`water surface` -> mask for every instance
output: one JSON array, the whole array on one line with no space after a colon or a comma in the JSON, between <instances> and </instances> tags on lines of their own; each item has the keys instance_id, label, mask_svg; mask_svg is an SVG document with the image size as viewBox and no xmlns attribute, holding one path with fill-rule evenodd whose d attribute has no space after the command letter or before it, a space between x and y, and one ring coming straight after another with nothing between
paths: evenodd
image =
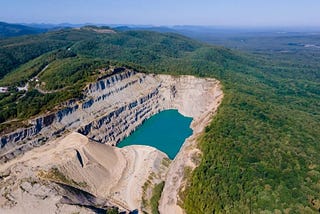
<instances>
[{"instance_id":1,"label":"water surface","mask_svg":"<svg viewBox=\"0 0 320 214\"><path fill-rule=\"evenodd\" d=\"M135 131L129 136L119 143L117 146L121 148L126 146L133 145L146 145L154 147L167 154L170 159L174 159L174 158L179 151L186 138L192 135L192 130L190 126L192 118L183 116L176 110L165 110L153 116L147 120Z\"/></svg>"}]
</instances>

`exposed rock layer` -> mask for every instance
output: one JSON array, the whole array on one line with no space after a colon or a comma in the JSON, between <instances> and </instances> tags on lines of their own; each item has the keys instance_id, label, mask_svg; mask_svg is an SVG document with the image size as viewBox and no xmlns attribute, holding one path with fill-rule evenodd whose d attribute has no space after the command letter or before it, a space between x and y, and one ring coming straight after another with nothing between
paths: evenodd
<instances>
[{"instance_id":1,"label":"exposed rock layer","mask_svg":"<svg viewBox=\"0 0 320 214\"><path fill-rule=\"evenodd\" d=\"M80 102L69 102L63 110L36 118L30 121L30 126L1 137L0 161L12 165L12 163L21 164L20 158L12 159L26 152L22 159L30 157L34 150L27 152L33 148L46 143L48 148L56 143L60 145L67 145L67 141L52 141L57 137L75 131L82 134L71 134L81 142L88 138L92 141L106 144L114 145L132 132L146 119L162 110L169 109L176 109L185 116L193 117L192 127L194 132L186 141L178 155L170 166L160 204L160 213L182 213L181 209L177 204L179 200L178 193L183 186L183 176L186 165L194 169L193 156L199 152L196 148L196 139L210 120L222 98L222 92L218 81L211 79L198 78L191 76L149 75L125 69L121 72L99 80L87 86L84 91L84 100ZM63 158L63 162L54 158L39 168L48 169L56 164L61 171L76 182L87 184L82 189L98 198L106 199L110 203L128 210L137 209L141 210L141 203L142 187L152 171L160 180L164 180L165 169L160 170L161 166L160 162L166 156L162 153L149 147L129 147L125 149L110 148L106 149L105 145L95 143L87 144L81 146L75 143L70 148L70 154L64 150L60 155L71 159ZM35 170L31 170L25 175L34 176ZM128 177L142 177L132 180L128 181ZM105 178L109 178L110 183L102 182ZM1 167L2 172L10 168ZM103 157L104 151L109 157ZM35 157L35 166L39 158ZM141 169L137 168L137 163L141 165ZM59 194L52 194L58 199ZM98 160L95 156L104 158ZM118 167L115 172L113 166ZM124 177L125 171L128 176ZM116 187L111 185L116 183Z\"/></svg>"},{"instance_id":2,"label":"exposed rock layer","mask_svg":"<svg viewBox=\"0 0 320 214\"><path fill-rule=\"evenodd\" d=\"M181 109L182 114L194 117L191 126L193 132L192 136L186 139L182 147L170 166L166 178L164 187L159 205L159 209L160 213L171 214L176 214L183 213L183 209L178 205L181 200L179 196L183 191L186 184L187 172L190 174L192 170L196 167L200 160L201 152L198 148L197 143L198 138L203 132L205 127L209 124L221 103L223 96L222 92L217 84L217 87L207 88L209 90L204 90L198 96L194 95L197 93L197 86L189 90L195 93L192 97L193 101L188 107L188 109ZM205 107L196 109L198 105ZM180 109L178 103L177 108ZM184 99L188 101L188 98Z\"/></svg>"},{"instance_id":3,"label":"exposed rock layer","mask_svg":"<svg viewBox=\"0 0 320 214\"><path fill-rule=\"evenodd\" d=\"M77 131L87 136L91 139L95 141L114 145L132 132L146 119L162 110L171 108L178 109L182 114L194 117L199 115L208 108L209 99L215 99L215 97L200 97L209 90L218 89L218 81L210 79L203 79L187 76L174 77L167 75L148 75L129 70L126 70L122 72L98 81L87 86L84 92L86 98L81 102L70 101L65 108L57 112L38 117L30 121L29 127L16 130L16 131L0 137L1 146L0 153L0 162L5 162L25 152L69 131Z\"/></svg>"}]
</instances>

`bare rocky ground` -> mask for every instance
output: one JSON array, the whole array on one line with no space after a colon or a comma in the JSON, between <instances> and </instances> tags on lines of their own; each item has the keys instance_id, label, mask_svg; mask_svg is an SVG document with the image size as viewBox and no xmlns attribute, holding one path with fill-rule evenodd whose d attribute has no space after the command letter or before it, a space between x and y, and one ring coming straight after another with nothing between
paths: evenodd
<instances>
[{"instance_id":1,"label":"bare rocky ground","mask_svg":"<svg viewBox=\"0 0 320 214\"><path fill-rule=\"evenodd\" d=\"M179 204L179 193L184 187L186 169L191 170L195 168L201 152L197 149L197 139L212 118L222 100L223 95L219 82L213 79L206 79L189 76L149 75L126 70L124 73L115 75L91 84L84 90L88 98L81 103L73 103L68 106L68 111L64 110L51 115L49 121L47 114L35 119L37 129L19 130L6 136L2 136L3 147L0 156L2 163L0 167L0 213L92 213L106 210L111 207L118 207L123 211L128 212L134 210L151 212L147 202L151 198L152 187L165 180L165 185L160 202L159 209L161 213L184 213ZM165 109L177 109L183 115L193 117L192 127L193 135L186 140L179 153L169 166L167 156L154 148L146 146L131 146L120 149L112 146L128 135L147 118ZM43 145L33 144L36 139L49 138Z\"/></svg>"},{"instance_id":2,"label":"bare rocky ground","mask_svg":"<svg viewBox=\"0 0 320 214\"><path fill-rule=\"evenodd\" d=\"M143 146L132 146L121 149L109 145L92 142L86 137L78 133L72 132L64 138L49 143L41 147L33 149L24 155L1 166L0 170L3 174L0 182L1 194L0 202L2 211L6 213L44 213L44 211L50 211L50 213L64 213L68 211L77 210L81 207L82 212L89 212L98 209L106 209L113 206L117 206L126 211L141 209L142 190L141 188L151 173L158 175L164 180L167 169L162 163L162 159L167 158L165 154L151 147ZM75 208L70 205L77 205Z\"/></svg>"}]
</instances>

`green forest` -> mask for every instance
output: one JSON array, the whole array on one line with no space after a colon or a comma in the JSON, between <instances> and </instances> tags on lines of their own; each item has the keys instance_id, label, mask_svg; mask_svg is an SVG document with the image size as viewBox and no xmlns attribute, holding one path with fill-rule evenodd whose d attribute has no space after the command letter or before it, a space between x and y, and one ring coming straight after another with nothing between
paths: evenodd
<instances>
[{"instance_id":1,"label":"green forest","mask_svg":"<svg viewBox=\"0 0 320 214\"><path fill-rule=\"evenodd\" d=\"M110 66L126 66L141 72L178 74L189 74L201 77L212 77L221 81L225 95L222 103L212 121L199 140L199 147L203 153L200 165L188 179L188 187L184 193L183 205L187 213L277 213L318 213L320 208L320 65L317 52L301 52L277 55L236 51L199 42L177 34L145 31L117 31L113 33L105 34L94 31L90 28L74 29L55 31L42 34L4 39L0 40L0 86L10 86L10 93L0 95L0 131L4 133L22 125L24 120L48 110L52 110L68 99L81 99L81 91L85 84L96 79L98 69ZM53 93L42 94L36 88L35 83L30 82L31 89L27 93L15 91L14 87L23 85L36 76L44 83L38 87Z\"/></svg>"}]
</instances>

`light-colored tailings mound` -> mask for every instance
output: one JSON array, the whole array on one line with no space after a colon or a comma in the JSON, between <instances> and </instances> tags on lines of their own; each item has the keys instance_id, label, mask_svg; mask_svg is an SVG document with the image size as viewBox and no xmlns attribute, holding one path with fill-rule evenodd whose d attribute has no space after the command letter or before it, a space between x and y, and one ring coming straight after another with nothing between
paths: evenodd
<instances>
[{"instance_id":1,"label":"light-colored tailings mound","mask_svg":"<svg viewBox=\"0 0 320 214\"><path fill-rule=\"evenodd\" d=\"M10 175L0 182L1 188L0 207L0 213L49 213L75 211L90 212L84 208L74 207L62 203L63 199L59 192L53 190L58 187L52 183L60 183L78 188L94 195L97 199L104 199L106 200L104 205L114 205L128 211L137 209L141 210L142 202L142 187L149 177L151 173L158 175L164 179L166 168L162 163L167 156L154 148L145 146L132 146L121 149L107 145L89 141L88 138L78 133L71 133L63 139L52 142L28 152L23 156L1 166L0 168L1 172L8 170ZM101 200L98 200L98 204L102 204ZM76 202L81 204L81 200Z\"/></svg>"}]
</instances>

